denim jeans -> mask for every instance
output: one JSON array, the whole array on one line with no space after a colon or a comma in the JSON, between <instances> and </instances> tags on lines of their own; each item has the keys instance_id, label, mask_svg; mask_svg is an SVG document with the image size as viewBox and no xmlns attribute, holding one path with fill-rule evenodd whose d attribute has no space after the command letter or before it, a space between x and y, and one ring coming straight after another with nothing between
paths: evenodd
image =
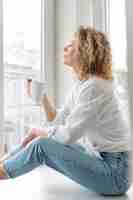
<instances>
[{"instance_id":1,"label":"denim jeans","mask_svg":"<svg viewBox=\"0 0 133 200\"><path fill-rule=\"evenodd\" d=\"M128 173L129 165L129 151L119 152L111 153L113 152L100 152L101 158L95 156L91 156L88 152L87 154L85 150L81 145L74 143L76 144L63 144L58 142L51 138L38 138L33 139L24 149L19 144L11 153L11 157L4 161L4 165L8 178L14 178L27 173L41 165L46 165L54 169L68 177L74 181L89 189L101 194L106 195L120 195L125 193L129 188L131 183L129 179Z\"/></svg>"}]
</instances>

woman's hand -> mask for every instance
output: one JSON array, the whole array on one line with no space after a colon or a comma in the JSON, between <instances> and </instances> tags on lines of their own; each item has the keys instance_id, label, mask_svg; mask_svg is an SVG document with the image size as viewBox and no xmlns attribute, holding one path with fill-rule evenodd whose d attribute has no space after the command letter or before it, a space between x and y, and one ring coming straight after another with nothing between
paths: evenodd
<instances>
[{"instance_id":1,"label":"woman's hand","mask_svg":"<svg viewBox=\"0 0 133 200\"><path fill-rule=\"evenodd\" d=\"M26 91L28 92L26 92L29 97L31 97L32 91L31 92L32 79L28 79L27 81L26 79Z\"/></svg>"},{"instance_id":2,"label":"woman's hand","mask_svg":"<svg viewBox=\"0 0 133 200\"><path fill-rule=\"evenodd\" d=\"M47 138L48 136L46 129L34 128L32 128L29 132L29 133L24 139L22 142L22 146L24 146L25 147L28 143L34 139L34 138L39 137Z\"/></svg>"}]
</instances>

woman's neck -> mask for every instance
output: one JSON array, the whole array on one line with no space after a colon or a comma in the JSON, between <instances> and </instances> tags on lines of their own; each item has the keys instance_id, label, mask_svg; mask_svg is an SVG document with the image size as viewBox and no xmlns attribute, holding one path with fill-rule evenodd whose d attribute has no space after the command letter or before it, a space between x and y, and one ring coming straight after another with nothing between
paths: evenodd
<instances>
[{"instance_id":1,"label":"woman's neck","mask_svg":"<svg viewBox=\"0 0 133 200\"><path fill-rule=\"evenodd\" d=\"M74 69L73 67L74 76L76 76L76 78L80 81L88 80L89 78L94 77L96 76L91 74L86 74L86 76L84 76L78 72L80 71L76 70L78 69L76 66Z\"/></svg>"},{"instance_id":2,"label":"woman's neck","mask_svg":"<svg viewBox=\"0 0 133 200\"><path fill-rule=\"evenodd\" d=\"M81 81L83 81L87 80L92 77L94 77L94 75L89 74L83 77L79 75L77 78Z\"/></svg>"}]
</instances>

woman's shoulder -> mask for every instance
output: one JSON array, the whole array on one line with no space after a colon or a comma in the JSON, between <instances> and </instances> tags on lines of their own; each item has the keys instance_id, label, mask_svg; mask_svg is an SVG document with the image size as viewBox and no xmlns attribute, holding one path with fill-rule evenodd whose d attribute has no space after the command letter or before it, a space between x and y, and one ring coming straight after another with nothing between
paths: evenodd
<instances>
[{"instance_id":1,"label":"woman's shoulder","mask_svg":"<svg viewBox=\"0 0 133 200\"><path fill-rule=\"evenodd\" d=\"M92 78L92 81L90 82L90 86L96 89L97 90L99 90L106 93L107 92L108 93L109 91L109 93L114 91L116 87L116 84L113 78L112 80L107 80L100 77L96 77Z\"/></svg>"},{"instance_id":2,"label":"woman's shoulder","mask_svg":"<svg viewBox=\"0 0 133 200\"><path fill-rule=\"evenodd\" d=\"M77 91L78 91L80 95L88 97L89 96L93 96L95 97L101 95L110 96L110 95L112 96L114 92L115 89L113 80L109 81L111 80L107 80L94 76L96 77L93 77L87 80L81 81L80 81L78 85L77 83L78 88L77 86Z\"/></svg>"},{"instance_id":3,"label":"woman's shoulder","mask_svg":"<svg viewBox=\"0 0 133 200\"><path fill-rule=\"evenodd\" d=\"M76 84L76 85L81 88L83 89L87 88L85 89L90 88L95 88L100 90L101 89L107 89L105 88L109 89L110 86L110 89L113 88L114 82L113 80L106 80L96 76L94 76L86 80L80 80L82 81L78 80Z\"/></svg>"}]
</instances>

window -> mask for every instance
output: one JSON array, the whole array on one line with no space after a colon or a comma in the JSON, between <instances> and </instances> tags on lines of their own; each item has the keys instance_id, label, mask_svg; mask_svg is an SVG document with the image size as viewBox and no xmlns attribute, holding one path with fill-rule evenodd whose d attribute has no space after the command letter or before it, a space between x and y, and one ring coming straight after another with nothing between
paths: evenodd
<instances>
[{"instance_id":1,"label":"window","mask_svg":"<svg viewBox=\"0 0 133 200\"><path fill-rule=\"evenodd\" d=\"M5 122L5 129L6 135L8 139L7 146L7 151L14 144L18 143L24 135L26 130L27 125L34 123L40 123L40 114L39 107L35 106L32 101L28 97L25 92L25 88L26 78L40 79L41 69L41 14L41 0L22 0L24 1L18 0L4 0L3 2L4 36L4 48L3 46L4 54L4 80L5 86L4 90L5 102L4 116Z\"/></svg>"},{"instance_id":2,"label":"window","mask_svg":"<svg viewBox=\"0 0 133 200\"><path fill-rule=\"evenodd\" d=\"M25 131L28 125L40 125L45 123L45 114L41 112L40 107L34 104L30 98L26 95L25 84L25 80L28 78L38 79L44 81L48 83L48 95L54 95L54 87L55 83L53 77L55 60L54 38L55 34L55 1L43 0L27 0L29 1L23 0L24 1L18 0L1 0L0 3L0 85L1 89L0 108L1 112L0 113L0 152L4 152L6 147L7 152L13 146L21 140L27 131Z\"/></svg>"},{"instance_id":3,"label":"window","mask_svg":"<svg viewBox=\"0 0 133 200\"><path fill-rule=\"evenodd\" d=\"M113 67L114 71L127 71L126 52L126 13L125 4L125 0L109 0L108 3L108 23L107 25L109 33L111 43L113 60Z\"/></svg>"}]
</instances>

